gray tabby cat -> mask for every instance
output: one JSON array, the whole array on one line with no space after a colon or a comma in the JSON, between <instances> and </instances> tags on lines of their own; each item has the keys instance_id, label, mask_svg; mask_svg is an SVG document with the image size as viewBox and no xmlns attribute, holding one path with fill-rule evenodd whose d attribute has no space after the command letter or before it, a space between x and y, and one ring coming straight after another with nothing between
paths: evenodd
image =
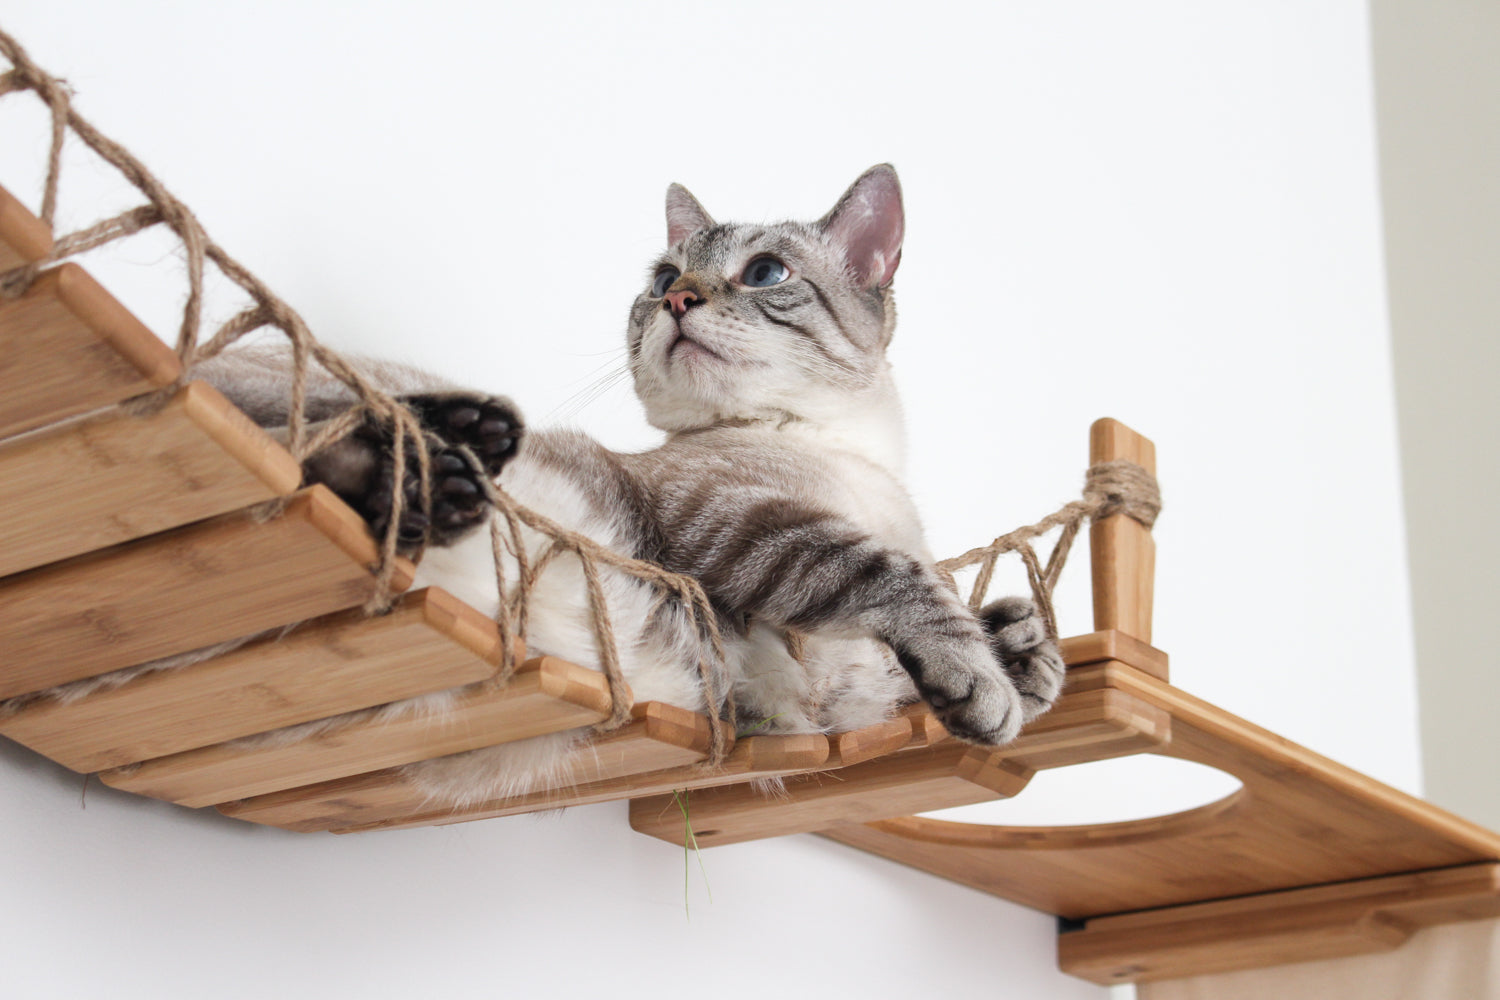
<instances>
[{"instance_id":1,"label":"gray tabby cat","mask_svg":"<svg viewBox=\"0 0 1500 1000\"><path fill-rule=\"evenodd\" d=\"M616 454L578 432L526 432L509 401L454 388L413 370L366 362L373 380L410 401L431 433L436 484L431 523L416 510L415 481L408 480L402 539L431 541L419 575L492 613L498 601L487 533L475 530L491 514L473 471L452 446L466 444L514 498L618 551L697 578L713 601L729 642L727 670L743 722L763 732L841 731L877 722L920 696L960 740L1001 745L1055 701L1063 681L1063 662L1029 601L1012 598L973 614L935 572L916 512L900 481L904 445L901 410L884 355L896 321L890 286L901 255L904 220L897 174L885 164L868 170L817 223L718 225L686 189L674 184L667 193L668 246L629 312L629 366L649 420L668 435L660 447L638 454ZM711 712L696 670L701 635L654 590L622 574L606 572L605 585L625 672L636 696ZM407 774L442 801L460 803L547 786L581 738L581 731L411 765ZM547 572L533 597L530 646L579 663L597 663L578 566L565 558ZM382 530L392 505L382 433L371 427L308 463L307 479L329 484ZM286 424L287 373L285 356L244 350L205 364L199 371L268 428ZM350 404L347 389L329 380L311 389L311 418L328 418ZM451 693L386 707L383 712L442 711ZM788 653L787 629L809 633L802 656ZM280 734L290 740L319 728L314 724Z\"/></svg>"}]
</instances>

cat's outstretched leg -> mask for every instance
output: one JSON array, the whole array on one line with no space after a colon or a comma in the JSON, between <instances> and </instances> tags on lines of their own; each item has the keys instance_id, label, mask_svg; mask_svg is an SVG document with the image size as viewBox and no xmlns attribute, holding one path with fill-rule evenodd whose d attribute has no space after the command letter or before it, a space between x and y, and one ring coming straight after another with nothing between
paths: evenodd
<instances>
[{"instance_id":1,"label":"cat's outstretched leg","mask_svg":"<svg viewBox=\"0 0 1500 1000\"><path fill-rule=\"evenodd\" d=\"M667 526L673 539L671 567L698 577L717 604L779 626L817 633L872 636L889 645L921 695L953 736L984 745L1004 745L1016 736L1026 720L1040 713L1057 691L1049 681L1056 648L1023 617L1005 620L994 638L955 593L922 561L883 545L846 520L828 512L790 502L758 504L751 515L727 518L707 505L687 508L681 521Z\"/></svg>"},{"instance_id":2,"label":"cat's outstretched leg","mask_svg":"<svg viewBox=\"0 0 1500 1000\"><path fill-rule=\"evenodd\" d=\"M1063 688L1066 668L1056 643L1050 640L1046 623L1032 601L1023 597L1007 597L991 603L980 611L980 619L990 637L990 643L1022 699L1023 719L1028 721L1045 712L1055 703Z\"/></svg>"}]
</instances>

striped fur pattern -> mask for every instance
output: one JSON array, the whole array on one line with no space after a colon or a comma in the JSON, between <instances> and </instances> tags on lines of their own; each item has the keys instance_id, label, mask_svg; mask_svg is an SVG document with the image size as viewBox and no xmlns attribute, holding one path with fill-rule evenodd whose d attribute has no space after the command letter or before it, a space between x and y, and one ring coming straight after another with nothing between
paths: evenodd
<instances>
[{"instance_id":1,"label":"striped fur pattern","mask_svg":"<svg viewBox=\"0 0 1500 1000\"><path fill-rule=\"evenodd\" d=\"M896 322L890 284L900 258L904 220L895 170L880 165L862 175L826 217L813 223L718 225L686 190L674 184L667 197L668 248L653 265L629 316L627 339L631 375L650 421L667 434L662 446L640 454L616 454L576 431L530 431L497 479L516 499L612 548L698 578L712 599L730 638L726 671L745 725L759 732L843 731L884 720L902 704L924 698L954 736L984 745L1003 744L1057 698L1063 663L1028 601L1008 598L975 617L935 573L915 509L900 481L904 446L900 406L884 355ZM675 608L632 578L606 571L604 581L627 678L637 697L711 711L695 669L701 639ZM581 748L582 733L456 755L407 768L437 801L462 803L549 786ZM554 563L532 596L531 647L585 664L596 663L579 567L565 558ZM498 600L486 533L459 530L423 558L419 582L438 584L491 612ZM268 426L284 423L285 361L262 353L229 355L200 371ZM367 362L369 375L387 390L427 398L453 388L412 370ZM351 452L310 471L311 478L336 479L345 494L374 489L356 441ZM316 382L312 395L323 416L348 403L340 386ZM521 426L505 400L475 394L478 400ZM419 699L418 710L441 713L451 695ZM798 657L789 652L787 629L809 636Z\"/></svg>"}]
</instances>

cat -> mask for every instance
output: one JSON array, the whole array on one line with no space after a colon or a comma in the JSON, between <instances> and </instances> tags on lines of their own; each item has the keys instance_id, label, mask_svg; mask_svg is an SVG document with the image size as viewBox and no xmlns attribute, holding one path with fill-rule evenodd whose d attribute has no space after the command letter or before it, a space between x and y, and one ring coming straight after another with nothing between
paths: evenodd
<instances>
[{"instance_id":1,"label":"cat","mask_svg":"<svg viewBox=\"0 0 1500 1000\"><path fill-rule=\"evenodd\" d=\"M884 354L896 326L892 284L901 256L905 215L896 171L881 164L863 173L825 216L813 223L718 224L685 188L672 184L666 196L667 244L630 309L627 328L628 367L649 422L667 435L660 447L634 454L615 453L577 431L529 431L509 400L456 387L411 368L371 361L356 362L374 383L410 404L432 436L433 492L429 518L420 511L415 475L408 472L400 534L404 546L427 542L416 585L436 584L492 614L498 599L486 522L492 513L477 470L456 449L465 445L513 498L617 551L698 579L715 605L726 640L726 672L742 726L760 732L841 732L882 721L902 706L923 699L953 736L976 744L1003 745L1058 697L1065 668L1031 601L1010 597L973 614L934 569L916 510L902 484L903 416ZM626 678L638 701L659 700L714 713L697 670L704 638L679 607L634 578L605 568L603 582ZM408 765L405 774L437 801L456 805L550 786L585 730ZM383 532L393 506L387 434L370 425L306 463L306 481L326 483ZM598 663L578 561L564 557L542 577L532 599L528 647L588 665ZM287 424L289 361L285 352L247 349L228 352L195 369L266 428ZM353 402L346 386L315 373L308 394L308 419L329 420ZM378 712L442 712L452 692L385 707ZM253 739L297 739L329 724L324 721ZM789 648L788 629L806 636L796 657Z\"/></svg>"}]
</instances>

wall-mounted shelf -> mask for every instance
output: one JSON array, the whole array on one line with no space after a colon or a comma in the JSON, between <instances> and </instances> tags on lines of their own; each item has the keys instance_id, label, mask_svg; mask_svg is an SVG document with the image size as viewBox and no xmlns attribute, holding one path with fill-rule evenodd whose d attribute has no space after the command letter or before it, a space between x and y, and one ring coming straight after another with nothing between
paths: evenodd
<instances>
[{"instance_id":1,"label":"wall-mounted shelf","mask_svg":"<svg viewBox=\"0 0 1500 1000\"><path fill-rule=\"evenodd\" d=\"M681 800L686 792L699 847L811 831L1066 918L1059 959L1066 970L1103 983L1150 979L1394 947L1417 927L1500 914L1500 837L1264 731L1170 686L1167 656L1150 644L1154 549L1148 528L1120 513L1091 526L1096 631L1063 641L1070 682L1059 704L999 751L958 744L921 708L852 734L740 737L719 766L705 764L715 721L668 704L635 704L631 724L597 739L572 761L570 787L456 808L434 806L401 768L412 762L596 723L611 713L610 691L598 671L537 655L502 682L499 629L482 615L435 588L404 595L389 615L369 619L356 610L374 591L375 544L357 515L321 486L299 491L300 471L289 454L208 386L188 383L160 407L111 407L177 380L177 358L78 266L62 264L0 307L0 693L0 733L115 787L290 830L352 833L449 824L628 798L635 829L680 844L685 837ZM1036 771L1142 752L1193 761L1233 774L1244 787L1225 800L1167 818L1075 828L993 828L913 817L914 813L1020 794ZM0 270L46 257L47 229L0 190ZM1097 423L1091 437L1091 463L1123 459L1155 471L1152 443L1112 420ZM441 721L381 712L391 701L452 689L455 711ZM301 624L285 635L256 637L217 657L172 670L138 671L142 663ZM243 743L243 737L321 722L307 738ZM768 799L750 781L782 777L785 793ZM413 568L399 564L393 586L409 586ZM256 506L279 497L285 506L270 518Z\"/></svg>"}]
</instances>

